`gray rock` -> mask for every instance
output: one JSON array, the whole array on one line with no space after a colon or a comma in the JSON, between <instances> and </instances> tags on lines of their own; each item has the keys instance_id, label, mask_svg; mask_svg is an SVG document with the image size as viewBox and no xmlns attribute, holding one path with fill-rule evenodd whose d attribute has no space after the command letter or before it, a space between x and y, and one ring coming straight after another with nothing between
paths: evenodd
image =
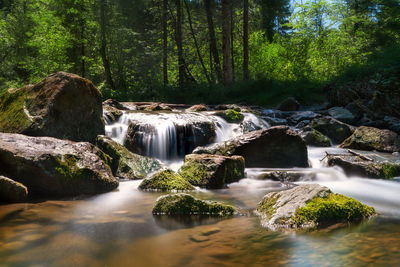
<instances>
[{"instance_id":1,"label":"gray rock","mask_svg":"<svg viewBox=\"0 0 400 267\"><path fill-rule=\"evenodd\" d=\"M329 115L334 118L340 121L347 123L354 123L354 122L356 118L348 109L341 107L333 107L328 110Z\"/></svg>"},{"instance_id":2,"label":"gray rock","mask_svg":"<svg viewBox=\"0 0 400 267\"><path fill-rule=\"evenodd\" d=\"M235 155L244 156L246 167L260 167L279 168L302 167L308 167L308 158L306 145L302 138L293 130L288 127L282 126L276 126L265 130L260 130L245 134L234 139L224 142L205 147L199 147L194 150L193 153L198 154L215 154L228 156Z\"/></svg>"},{"instance_id":3,"label":"gray rock","mask_svg":"<svg viewBox=\"0 0 400 267\"><path fill-rule=\"evenodd\" d=\"M278 110L285 111L298 111L300 107L300 103L294 98L292 97L290 97L286 99L277 107Z\"/></svg>"},{"instance_id":4,"label":"gray rock","mask_svg":"<svg viewBox=\"0 0 400 267\"><path fill-rule=\"evenodd\" d=\"M16 134L0 133L0 172L13 179L27 186L32 194L42 195L65 196L74 196L82 194L93 194L105 192L115 189L119 183L114 177L109 166L111 159L99 149L91 144L86 142L76 142L65 140L61 140L49 137L33 137Z\"/></svg>"},{"instance_id":5,"label":"gray rock","mask_svg":"<svg viewBox=\"0 0 400 267\"><path fill-rule=\"evenodd\" d=\"M334 143L340 144L342 142L347 138L354 132L354 128L351 126L341 122L333 118L329 117L323 117L321 118L317 118L311 121L310 125L309 126L320 132L331 139Z\"/></svg>"}]
</instances>

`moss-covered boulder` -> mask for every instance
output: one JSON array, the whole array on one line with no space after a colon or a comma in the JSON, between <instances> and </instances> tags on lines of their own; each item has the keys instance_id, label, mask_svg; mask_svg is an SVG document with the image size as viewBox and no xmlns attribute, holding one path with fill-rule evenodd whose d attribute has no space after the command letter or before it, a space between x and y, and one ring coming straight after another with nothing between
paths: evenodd
<instances>
[{"instance_id":1,"label":"moss-covered boulder","mask_svg":"<svg viewBox=\"0 0 400 267\"><path fill-rule=\"evenodd\" d=\"M114 141L110 138L102 135L97 137L96 145L105 153L111 157L112 162L110 166L115 176L127 179L142 179L146 177L151 173L155 172L163 168L163 164L159 160L152 158L132 153L128 149Z\"/></svg>"},{"instance_id":2,"label":"moss-covered boulder","mask_svg":"<svg viewBox=\"0 0 400 267\"><path fill-rule=\"evenodd\" d=\"M331 117L320 117L322 118L317 118L313 119L309 125L312 128L320 132L324 135L330 138L334 143L339 144L342 142L351 135L354 131L353 127L350 126L335 119Z\"/></svg>"},{"instance_id":3,"label":"moss-covered boulder","mask_svg":"<svg viewBox=\"0 0 400 267\"><path fill-rule=\"evenodd\" d=\"M363 204L356 200L346 196L332 193L328 188L315 184L299 185L288 190L277 192L268 193L259 204L257 212L262 218L262 224L272 230L288 229L295 228L313 228L322 227L342 222L356 222L370 217L376 213L373 208Z\"/></svg>"},{"instance_id":4,"label":"moss-covered boulder","mask_svg":"<svg viewBox=\"0 0 400 267\"><path fill-rule=\"evenodd\" d=\"M192 152L195 154L213 154L229 156L236 155L244 156L246 167L288 168L295 167L308 167L308 160L307 147L305 142L298 134L298 133L286 126L276 126L265 130L259 130L248 133L228 141L205 147L198 147Z\"/></svg>"},{"instance_id":5,"label":"moss-covered boulder","mask_svg":"<svg viewBox=\"0 0 400 267\"><path fill-rule=\"evenodd\" d=\"M104 123L102 111L102 97L100 91L88 80L76 75L63 72L59 72L49 76L42 81L34 85L27 86L17 89L10 89L4 92L0 96L0 132L19 133L34 136L47 136L76 141L84 141L95 142L97 135L104 134Z\"/></svg>"},{"instance_id":6,"label":"moss-covered boulder","mask_svg":"<svg viewBox=\"0 0 400 267\"><path fill-rule=\"evenodd\" d=\"M186 156L185 157L185 161L182 167L180 168L179 173L182 177L193 185L213 189L217 189L224 188L226 184L238 181L239 180L244 177L244 171L245 165L244 158L240 156L227 156L204 154L191 154Z\"/></svg>"},{"instance_id":7,"label":"moss-covered boulder","mask_svg":"<svg viewBox=\"0 0 400 267\"><path fill-rule=\"evenodd\" d=\"M225 120L230 123L239 123L243 121L244 117L244 115L238 111L234 109L226 109L228 110L214 112L216 113L214 114L221 117Z\"/></svg>"},{"instance_id":8,"label":"moss-covered boulder","mask_svg":"<svg viewBox=\"0 0 400 267\"><path fill-rule=\"evenodd\" d=\"M32 194L37 195L70 196L74 196L82 194L93 194L105 192L115 189L119 183L112 174L109 164L111 164L111 159L99 149L90 143L86 142L76 142L48 137L32 137L18 134L0 133L0 172L10 178L27 186Z\"/></svg>"},{"instance_id":9,"label":"moss-covered boulder","mask_svg":"<svg viewBox=\"0 0 400 267\"><path fill-rule=\"evenodd\" d=\"M337 166L341 167L348 176L359 176L369 178L387 179L391 179L395 177L400 176L400 164L392 162L385 162L373 160L368 160L352 155L328 155L327 160L328 166Z\"/></svg>"},{"instance_id":10,"label":"moss-covered boulder","mask_svg":"<svg viewBox=\"0 0 400 267\"><path fill-rule=\"evenodd\" d=\"M307 145L311 146L320 147L330 147L331 145L330 139L328 138L320 132L310 127L305 127L301 133L301 137L303 138Z\"/></svg>"},{"instance_id":11,"label":"moss-covered boulder","mask_svg":"<svg viewBox=\"0 0 400 267\"><path fill-rule=\"evenodd\" d=\"M383 130L371 127L360 126L356 129L353 134L342 143L339 147L346 148L350 148L362 150L369 150L367 151L375 150L383 152L400 152L400 136L396 133L392 131L388 130Z\"/></svg>"},{"instance_id":12,"label":"moss-covered boulder","mask_svg":"<svg viewBox=\"0 0 400 267\"><path fill-rule=\"evenodd\" d=\"M143 190L158 191L190 191L195 189L189 182L182 178L182 176L169 169L160 171L154 174L150 177L143 180L141 184L139 185L139 189Z\"/></svg>"},{"instance_id":13,"label":"moss-covered boulder","mask_svg":"<svg viewBox=\"0 0 400 267\"><path fill-rule=\"evenodd\" d=\"M28 189L23 184L16 182L13 180L3 176L0 176L0 202L12 202L10 203L19 202L25 202L28 197Z\"/></svg>"},{"instance_id":14,"label":"moss-covered boulder","mask_svg":"<svg viewBox=\"0 0 400 267\"><path fill-rule=\"evenodd\" d=\"M224 216L229 216L235 214L235 208L232 206L213 201L208 201L197 199L190 195L182 193L177 193L159 197L156 202L153 208L153 214L160 215L201 215Z\"/></svg>"}]
</instances>

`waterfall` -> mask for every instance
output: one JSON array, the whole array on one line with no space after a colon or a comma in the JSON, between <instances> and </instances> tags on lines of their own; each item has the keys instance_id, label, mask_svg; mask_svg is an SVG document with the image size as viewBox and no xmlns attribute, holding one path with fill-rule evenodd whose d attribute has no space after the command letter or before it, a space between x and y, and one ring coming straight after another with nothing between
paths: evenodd
<instances>
[{"instance_id":1,"label":"waterfall","mask_svg":"<svg viewBox=\"0 0 400 267\"><path fill-rule=\"evenodd\" d=\"M267 128L269 127L268 123L251 113L244 113L244 120L240 123L228 123L223 119L208 112L124 112L117 122L112 123L106 119L106 135L110 137L117 142L126 146L134 152L140 154L157 158L163 160L168 160L181 159L198 146L205 145L215 142L222 142L250 131Z\"/></svg>"}]
</instances>

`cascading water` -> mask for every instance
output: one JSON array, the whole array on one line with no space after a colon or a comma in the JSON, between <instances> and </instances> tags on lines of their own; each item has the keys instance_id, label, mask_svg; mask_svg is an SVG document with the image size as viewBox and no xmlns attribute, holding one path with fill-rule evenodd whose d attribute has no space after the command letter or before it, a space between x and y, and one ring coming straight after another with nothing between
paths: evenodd
<instances>
[{"instance_id":1,"label":"cascading water","mask_svg":"<svg viewBox=\"0 0 400 267\"><path fill-rule=\"evenodd\" d=\"M106 135L121 144L125 145L136 153L157 158L166 161L181 159L199 145L206 145L215 142L222 142L250 131L267 128L269 127L268 123L251 113L244 113L244 119L240 124L236 123L228 123L223 119L210 113L206 112L199 113L195 112L179 112L159 112L155 113L135 112L124 112L117 122L111 123L106 120Z\"/></svg>"}]
</instances>

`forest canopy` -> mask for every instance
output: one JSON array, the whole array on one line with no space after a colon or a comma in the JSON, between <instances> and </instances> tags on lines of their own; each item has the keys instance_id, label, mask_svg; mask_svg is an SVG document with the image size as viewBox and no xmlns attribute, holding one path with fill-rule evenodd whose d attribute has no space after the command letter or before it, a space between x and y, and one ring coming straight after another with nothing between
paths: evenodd
<instances>
[{"instance_id":1,"label":"forest canopy","mask_svg":"<svg viewBox=\"0 0 400 267\"><path fill-rule=\"evenodd\" d=\"M268 104L266 98L273 99L275 93L304 95L308 92L317 92L332 81L378 68L398 67L400 51L400 0L320 0L300 1L278 0L110 0L0 0L0 90L36 82L56 71L68 71L92 80L102 92L105 98L111 97L123 100L155 100L177 102L220 102L225 100L240 101L246 100L258 104Z\"/></svg>"}]
</instances>

